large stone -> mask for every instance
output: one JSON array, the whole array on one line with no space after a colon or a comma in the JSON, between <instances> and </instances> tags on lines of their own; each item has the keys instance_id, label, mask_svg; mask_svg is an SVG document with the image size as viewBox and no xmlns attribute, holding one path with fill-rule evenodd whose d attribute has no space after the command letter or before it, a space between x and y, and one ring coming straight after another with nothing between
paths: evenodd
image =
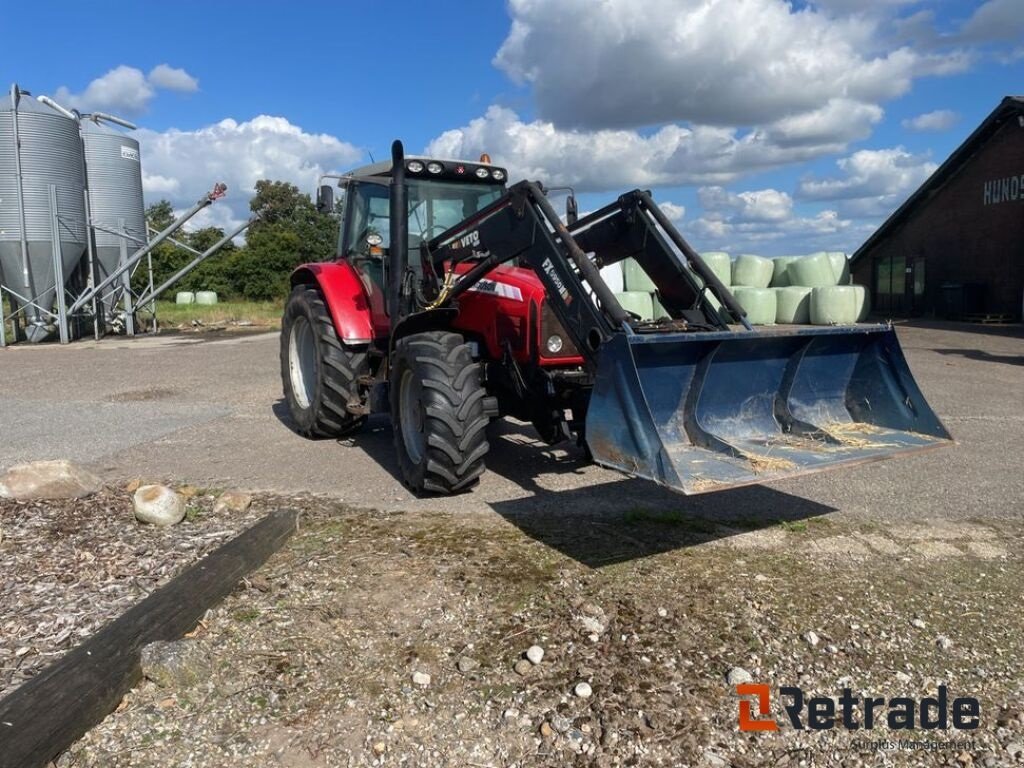
<instances>
[{"instance_id":1,"label":"large stone","mask_svg":"<svg viewBox=\"0 0 1024 768\"><path fill-rule=\"evenodd\" d=\"M141 664L143 676L163 688L187 689L205 681L213 670L207 648L199 642L190 640L177 641L158 641L144 646L141 653Z\"/></svg>"},{"instance_id":2,"label":"large stone","mask_svg":"<svg viewBox=\"0 0 1024 768\"><path fill-rule=\"evenodd\" d=\"M218 514L227 512L240 514L248 510L252 502L252 498L251 494L237 490L228 490L221 494L215 503L213 512Z\"/></svg>"},{"instance_id":3,"label":"large stone","mask_svg":"<svg viewBox=\"0 0 1024 768\"><path fill-rule=\"evenodd\" d=\"M162 485L146 485L138 488L133 497L133 505L136 518L142 522L164 527L177 524L184 518L186 511L185 501L183 497L170 488Z\"/></svg>"},{"instance_id":4,"label":"large stone","mask_svg":"<svg viewBox=\"0 0 1024 768\"><path fill-rule=\"evenodd\" d=\"M0 478L0 497L19 499L57 499L80 498L94 494L102 488L102 482L98 477L67 460L53 460L51 461L39 461L11 466Z\"/></svg>"}]
</instances>

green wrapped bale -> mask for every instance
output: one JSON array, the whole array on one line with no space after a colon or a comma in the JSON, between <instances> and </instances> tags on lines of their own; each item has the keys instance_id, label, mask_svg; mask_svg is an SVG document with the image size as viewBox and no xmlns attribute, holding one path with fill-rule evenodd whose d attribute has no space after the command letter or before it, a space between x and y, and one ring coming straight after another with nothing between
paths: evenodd
<instances>
[{"instance_id":1,"label":"green wrapped bale","mask_svg":"<svg viewBox=\"0 0 1024 768\"><path fill-rule=\"evenodd\" d=\"M788 273L791 285L810 287L814 288L836 286L836 280L831 261L825 251L795 259L788 267Z\"/></svg>"},{"instance_id":2,"label":"green wrapped bale","mask_svg":"<svg viewBox=\"0 0 1024 768\"><path fill-rule=\"evenodd\" d=\"M810 320L810 308L811 294L814 289L802 286L786 286L772 289L776 297L776 322L782 324L808 324Z\"/></svg>"},{"instance_id":3,"label":"green wrapped bale","mask_svg":"<svg viewBox=\"0 0 1024 768\"><path fill-rule=\"evenodd\" d=\"M630 258L622 260L625 292L646 292L651 293L656 290L656 286L636 260Z\"/></svg>"},{"instance_id":4,"label":"green wrapped bale","mask_svg":"<svg viewBox=\"0 0 1024 768\"><path fill-rule=\"evenodd\" d=\"M771 260L754 255L744 254L737 257L732 266L732 285L758 288L763 289L768 288L773 275L773 264Z\"/></svg>"},{"instance_id":5,"label":"green wrapped bale","mask_svg":"<svg viewBox=\"0 0 1024 768\"><path fill-rule=\"evenodd\" d=\"M814 288L811 293L810 312L812 325L846 325L856 323L858 315L857 296L854 286L825 286Z\"/></svg>"},{"instance_id":6,"label":"green wrapped bale","mask_svg":"<svg viewBox=\"0 0 1024 768\"><path fill-rule=\"evenodd\" d=\"M700 255L701 257L708 266L725 286L731 285L732 275L732 263L729 254L725 252L707 252Z\"/></svg>"},{"instance_id":7,"label":"green wrapped bale","mask_svg":"<svg viewBox=\"0 0 1024 768\"><path fill-rule=\"evenodd\" d=\"M175 303L179 305L191 304L195 302L195 293L182 291L176 294Z\"/></svg>"},{"instance_id":8,"label":"green wrapped bale","mask_svg":"<svg viewBox=\"0 0 1024 768\"><path fill-rule=\"evenodd\" d=\"M210 291L200 291L195 293L195 303L202 305L216 305L218 302L218 296L216 292Z\"/></svg>"},{"instance_id":9,"label":"green wrapped bale","mask_svg":"<svg viewBox=\"0 0 1024 768\"><path fill-rule=\"evenodd\" d=\"M653 308L652 315L653 319L658 320L664 318L671 318L670 314L661 303L657 295L658 294L652 294L652 302Z\"/></svg>"},{"instance_id":10,"label":"green wrapped bale","mask_svg":"<svg viewBox=\"0 0 1024 768\"><path fill-rule=\"evenodd\" d=\"M867 318L870 312L870 295L865 286L859 285L851 285L855 292L857 312L857 322L864 322Z\"/></svg>"},{"instance_id":11,"label":"green wrapped bale","mask_svg":"<svg viewBox=\"0 0 1024 768\"><path fill-rule=\"evenodd\" d=\"M650 320L654 319L654 309L652 297L650 293L643 291L626 291L615 294L621 306L627 311L639 316L641 320Z\"/></svg>"},{"instance_id":12,"label":"green wrapped bale","mask_svg":"<svg viewBox=\"0 0 1024 768\"><path fill-rule=\"evenodd\" d=\"M739 304L746 310L748 322L752 325L774 325L776 316L776 293L771 289L746 286L735 286L732 291Z\"/></svg>"},{"instance_id":13,"label":"green wrapped bale","mask_svg":"<svg viewBox=\"0 0 1024 768\"><path fill-rule=\"evenodd\" d=\"M773 272L770 284L771 287L784 287L792 285L789 273L789 265L799 258L795 256L782 256L773 259Z\"/></svg>"},{"instance_id":14,"label":"green wrapped bale","mask_svg":"<svg viewBox=\"0 0 1024 768\"><path fill-rule=\"evenodd\" d=\"M826 254L829 258L837 285L850 285L851 283L849 260L846 254L842 252L827 252Z\"/></svg>"}]
</instances>

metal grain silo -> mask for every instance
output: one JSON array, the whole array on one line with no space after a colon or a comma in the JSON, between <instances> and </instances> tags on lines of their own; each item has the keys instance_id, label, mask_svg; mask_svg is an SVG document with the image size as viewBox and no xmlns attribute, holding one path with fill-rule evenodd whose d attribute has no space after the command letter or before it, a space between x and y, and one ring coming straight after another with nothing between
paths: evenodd
<instances>
[{"instance_id":1,"label":"metal grain silo","mask_svg":"<svg viewBox=\"0 0 1024 768\"><path fill-rule=\"evenodd\" d=\"M45 312L53 310L56 295L55 278L59 268L63 279L70 278L86 248L85 177L83 149L78 122L31 98L13 84L9 101L0 105L0 283L21 297L11 299L24 309L26 335L30 341L39 341L46 337L54 325L54 319ZM54 242L59 244L60 262L54 260ZM55 190L56 212L51 204L51 187ZM55 217L57 236L53 234Z\"/></svg>"},{"instance_id":2,"label":"metal grain silo","mask_svg":"<svg viewBox=\"0 0 1024 768\"><path fill-rule=\"evenodd\" d=\"M91 219L94 229L94 259L98 282L109 276L116 268L123 258L127 258L147 242L147 228L144 206L139 144L134 138L101 122L105 120L116 121L125 126L131 125L98 113L81 117L81 135L84 146L87 185ZM111 319L117 294L109 293L103 297L103 310L107 319Z\"/></svg>"}]
</instances>

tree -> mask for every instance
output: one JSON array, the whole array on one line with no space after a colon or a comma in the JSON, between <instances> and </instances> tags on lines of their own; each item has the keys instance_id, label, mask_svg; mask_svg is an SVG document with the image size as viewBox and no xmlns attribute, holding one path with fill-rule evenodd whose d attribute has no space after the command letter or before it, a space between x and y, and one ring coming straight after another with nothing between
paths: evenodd
<instances>
[{"instance_id":1,"label":"tree","mask_svg":"<svg viewBox=\"0 0 1024 768\"><path fill-rule=\"evenodd\" d=\"M287 182L262 180L256 182L256 193L250 202L250 209L261 216L248 230L246 246L231 260L235 287L247 298L258 300L282 298L288 291L288 278L292 270L302 263L326 260L334 255L337 236L338 220L336 215L324 215L317 212L312 201L295 186Z\"/></svg>"}]
</instances>

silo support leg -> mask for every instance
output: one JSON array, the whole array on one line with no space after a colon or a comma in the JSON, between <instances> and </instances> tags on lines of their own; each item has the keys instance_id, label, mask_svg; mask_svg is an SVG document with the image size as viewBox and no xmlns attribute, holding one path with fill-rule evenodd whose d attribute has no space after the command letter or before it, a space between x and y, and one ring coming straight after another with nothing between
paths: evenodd
<instances>
[{"instance_id":1,"label":"silo support leg","mask_svg":"<svg viewBox=\"0 0 1024 768\"><path fill-rule=\"evenodd\" d=\"M56 186L52 184L49 187L49 201L51 221L51 229L52 251L54 270L54 289L57 306L57 317L58 331L61 344L68 344L70 339L67 308L65 298L64 267L61 247L59 221L57 202Z\"/></svg>"}]
</instances>

